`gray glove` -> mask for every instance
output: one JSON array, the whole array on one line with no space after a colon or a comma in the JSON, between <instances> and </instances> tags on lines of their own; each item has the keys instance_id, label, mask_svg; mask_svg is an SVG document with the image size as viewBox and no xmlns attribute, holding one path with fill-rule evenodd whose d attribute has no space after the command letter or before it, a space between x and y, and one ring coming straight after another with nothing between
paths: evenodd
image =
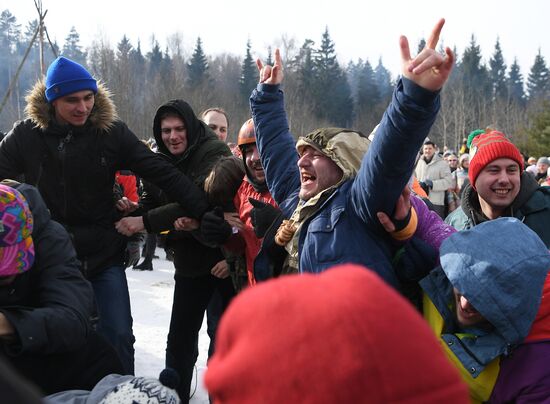
<instances>
[{"instance_id":1,"label":"gray glove","mask_svg":"<svg viewBox=\"0 0 550 404\"><path fill-rule=\"evenodd\" d=\"M128 240L125 252L125 258L124 263L126 268L133 266L137 264L141 256L141 237L134 236Z\"/></svg>"}]
</instances>

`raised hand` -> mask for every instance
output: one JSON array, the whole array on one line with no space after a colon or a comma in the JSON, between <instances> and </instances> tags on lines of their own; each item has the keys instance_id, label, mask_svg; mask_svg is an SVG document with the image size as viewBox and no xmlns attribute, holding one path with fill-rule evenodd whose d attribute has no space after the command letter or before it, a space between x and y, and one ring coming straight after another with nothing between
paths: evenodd
<instances>
[{"instance_id":1,"label":"raised hand","mask_svg":"<svg viewBox=\"0 0 550 404\"><path fill-rule=\"evenodd\" d=\"M396 232L397 228L394 221L400 222L406 219L408 215L411 208L410 196L411 192L409 187L407 184L396 202L393 220L386 213L382 212L377 212L377 216L384 229L389 233Z\"/></svg>"},{"instance_id":2,"label":"raised hand","mask_svg":"<svg viewBox=\"0 0 550 404\"><path fill-rule=\"evenodd\" d=\"M445 19L440 19L434 28L428 40L424 49L412 60L408 41L405 36L400 36L400 43L402 63L402 72L403 76L413 81L420 86L431 91L436 91L442 88L450 75L454 64L454 55L448 46L445 49L445 55L442 55L435 50L437 45L442 28L445 22Z\"/></svg>"},{"instance_id":3,"label":"raised hand","mask_svg":"<svg viewBox=\"0 0 550 404\"><path fill-rule=\"evenodd\" d=\"M283 68L282 59L280 55L280 50L277 48L275 51L275 61L273 66L267 65L264 66L261 60L257 58L256 63L259 71L260 83L270 84L274 85L279 84L283 81L284 74L283 73Z\"/></svg>"}]
</instances>

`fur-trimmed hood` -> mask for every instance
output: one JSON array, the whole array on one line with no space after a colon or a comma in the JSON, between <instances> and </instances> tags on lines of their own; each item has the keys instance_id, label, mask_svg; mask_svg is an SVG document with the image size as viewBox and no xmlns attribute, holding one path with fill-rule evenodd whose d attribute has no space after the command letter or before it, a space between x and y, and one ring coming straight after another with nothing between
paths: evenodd
<instances>
[{"instance_id":1,"label":"fur-trimmed hood","mask_svg":"<svg viewBox=\"0 0 550 404\"><path fill-rule=\"evenodd\" d=\"M45 94L46 86L44 80L39 80L29 92L26 97L27 105L25 109L25 113L35 124L39 129L45 129L50 125L54 115L54 110L52 105L47 102ZM103 131L111 128L118 117L111 93L103 83L98 82L98 90L95 96L95 102L94 107L87 121L94 127Z\"/></svg>"}]
</instances>

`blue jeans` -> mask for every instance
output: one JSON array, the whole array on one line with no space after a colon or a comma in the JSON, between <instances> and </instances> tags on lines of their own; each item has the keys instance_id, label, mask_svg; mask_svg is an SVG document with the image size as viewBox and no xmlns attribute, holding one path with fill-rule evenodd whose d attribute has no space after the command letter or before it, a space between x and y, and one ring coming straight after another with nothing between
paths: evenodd
<instances>
[{"instance_id":1,"label":"blue jeans","mask_svg":"<svg viewBox=\"0 0 550 404\"><path fill-rule=\"evenodd\" d=\"M92 284L94 291L98 308L99 320L97 330L103 336L112 344L119 356L123 365L125 374L134 375L134 349L133 345L135 341L132 329L133 320L131 314L130 300L126 276L124 267L118 266L114 266L105 269L89 280Z\"/></svg>"}]
</instances>

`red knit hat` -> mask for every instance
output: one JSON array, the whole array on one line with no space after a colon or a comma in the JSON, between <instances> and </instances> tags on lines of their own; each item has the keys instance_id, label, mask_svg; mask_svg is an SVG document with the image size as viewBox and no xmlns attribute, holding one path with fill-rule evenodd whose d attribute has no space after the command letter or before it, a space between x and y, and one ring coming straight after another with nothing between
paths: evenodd
<instances>
[{"instance_id":1,"label":"red knit hat","mask_svg":"<svg viewBox=\"0 0 550 404\"><path fill-rule=\"evenodd\" d=\"M486 165L495 160L501 158L508 158L517 162L523 172L524 164L523 157L515 145L507 139L503 133L492 129L490 132L479 134L472 140L470 150L470 164L468 172L470 183L475 190L475 182L480 172Z\"/></svg>"},{"instance_id":2,"label":"red knit hat","mask_svg":"<svg viewBox=\"0 0 550 404\"><path fill-rule=\"evenodd\" d=\"M210 396L215 403L377 403L390 402L413 403L469 403L468 392L457 371L448 361L433 333L421 317L406 300L382 281L375 273L356 265L341 265L319 275L308 274L284 277L266 282L246 290L235 298L221 320L216 340L216 350L208 365L204 380Z\"/></svg>"}]
</instances>

